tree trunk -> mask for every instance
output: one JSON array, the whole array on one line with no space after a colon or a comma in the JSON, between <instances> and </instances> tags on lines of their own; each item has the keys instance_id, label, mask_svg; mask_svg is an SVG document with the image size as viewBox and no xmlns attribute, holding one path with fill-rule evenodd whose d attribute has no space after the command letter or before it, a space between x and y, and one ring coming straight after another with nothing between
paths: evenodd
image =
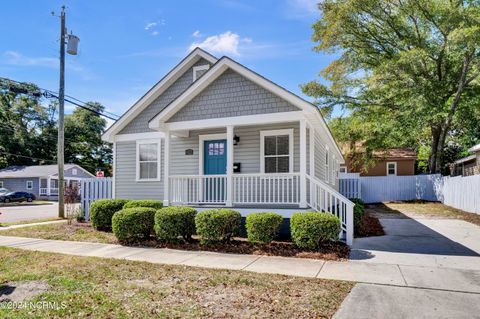
<instances>
[{"instance_id":1,"label":"tree trunk","mask_svg":"<svg viewBox=\"0 0 480 319\"><path fill-rule=\"evenodd\" d=\"M432 126L431 129L432 138L431 143L431 150L429 160L429 172L430 174L434 174L436 169L437 163L438 153L437 153L440 136L440 130L438 126Z\"/></svg>"}]
</instances>

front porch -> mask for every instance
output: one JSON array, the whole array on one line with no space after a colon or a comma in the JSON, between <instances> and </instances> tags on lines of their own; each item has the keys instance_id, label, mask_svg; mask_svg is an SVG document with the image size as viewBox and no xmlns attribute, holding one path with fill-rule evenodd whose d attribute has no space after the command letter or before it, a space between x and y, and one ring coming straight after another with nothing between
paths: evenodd
<instances>
[{"instance_id":1,"label":"front porch","mask_svg":"<svg viewBox=\"0 0 480 319\"><path fill-rule=\"evenodd\" d=\"M315 145L315 129L305 118L284 120L276 122L272 119L255 125L248 122L242 124L219 126L219 121L209 122L210 127L204 127L205 122L193 121L186 126L185 122L167 123L164 127L165 136L163 166L164 178L164 205L185 205L203 207L226 207L264 209L289 211L288 219L294 211L307 209L334 214L340 219L342 231L341 237L346 239L347 243L351 243L353 236L353 204L330 185L319 179L315 161L324 161ZM333 170L333 166L324 168L327 175L333 180L335 175L326 168Z\"/></svg>"},{"instance_id":2,"label":"front porch","mask_svg":"<svg viewBox=\"0 0 480 319\"><path fill-rule=\"evenodd\" d=\"M58 178L50 177L46 177L44 178L40 178L39 189L39 197L47 199L58 199L58 193L59 185ZM80 190L80 184L81 180L69 178L65 178L65 187L76 187Z\"/></svg>"}]
</instances>

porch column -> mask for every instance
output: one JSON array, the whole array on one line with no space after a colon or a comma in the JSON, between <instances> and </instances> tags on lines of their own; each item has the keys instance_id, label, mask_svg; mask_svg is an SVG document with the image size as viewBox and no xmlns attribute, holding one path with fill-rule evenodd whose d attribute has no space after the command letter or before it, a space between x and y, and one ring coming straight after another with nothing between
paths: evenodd
<instances>
[{"instance_id":1,"label":"porch column","mask_svg":"<svg viewBox=\"0 0 480 319\"><path fill-rule=\"evenodd\" d=\"M169 171L170 149L170 138L171 134L170 131L166 131L165 134L164 158L164 196L163 205L165 206L169 206Z\"/></svg>"},{"instance_id":2,"label":"porch column","mask_svg":"<svg viewBox=\"0 0 480 319\"><path fill-rule=\"evenodd\" d=\"M47 196L50 196L50 192L51 184L50 186L51 180L51 179L49 176L47 179Z\"/></svg>"},{"instance_id":3,"label":"porch column","mask_svg":"<svg viewBox=\"0 0 480 319\"><path fill-rule=\"evenodd\" d=\"M306 162L307 154L306 150L307 146L306 135L306 119L302 119L300 122L300 199L299 208L307 208L306 179Z\"/></svg>"},{"instance_id":4,"label":"porch column","mask_svg":"<svg viewBox=\"0 0 480 319\"><path fill-rule=\"evenodd\" d=\"M226 206L233 206L233 172L234 150L233 140L234 136L234 126L230 125L226 127L227 135L226 133L227 145L227 164L226 171L227 175L226 200Z\"/></svg>"}]
</instances>

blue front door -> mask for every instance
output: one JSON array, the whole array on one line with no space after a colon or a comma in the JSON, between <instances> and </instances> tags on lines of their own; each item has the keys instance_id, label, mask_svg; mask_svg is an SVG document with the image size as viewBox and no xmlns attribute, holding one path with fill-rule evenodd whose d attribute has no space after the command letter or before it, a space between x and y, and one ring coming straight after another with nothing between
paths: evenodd
<instances>
[{"instance_id":1,"label":"blue front door","mask_svg":"<svg viewBox=\"0 0 480 319\"><path fill-rule=\"evenodd\" d=\"M221 175L226 174L226 166L227 162L226 153L226 140L212 140L204 142L204 175ZM226 196L225 181L224 177L219 177L213 176L206 179L204 186L205 201L210 203L223 202Z\"/></svg>"},{"instance_id":2,"label":"blue front door","mask_svg":"<svg viewBox=\"0 0 480 319\"><path fill-rule=\"evenodd\" d=\"M221 174L226 174L226 140L213 140L209 141L204 141L204 175Z\"/></svg>"}]
</instances>

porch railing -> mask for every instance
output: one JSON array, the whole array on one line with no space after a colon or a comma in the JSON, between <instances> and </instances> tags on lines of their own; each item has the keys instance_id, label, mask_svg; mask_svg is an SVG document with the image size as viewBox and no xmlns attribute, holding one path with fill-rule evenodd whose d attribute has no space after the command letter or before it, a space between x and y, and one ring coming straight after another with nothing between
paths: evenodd
<instances>
[{"instance_id":1,"label":"porch railing","mask_svg":"<svg viewBox=\"0 0 480 319\"><path fill-rule=\"evenodd\" d=\"M298 204L300 200L300 189L299 185L300 177L300 173L293 173L291 174L243 174L233 175L233 203L238 204Z\"/></svg>"},{"instance_id":2,"label":"porch railing","mask_svg":"<svg viewBox=\"0 0 480 319\"><path fill-rule=\"evenodd\" d=\"M335 215L340 219L341 231L345 237L347 245L352 245L353 239L353 210L354 204L347 198L322 181L317 178L307 175L307 180L310 187L309 196L307 197L309 206L313 209L320 212L327 212Z\"/></svg>"},{"instance_id":3,"label":"porch railing","mask_svg":"<svg viewBox=\"0 0 480 319\"><path fill-rule=\"evenodd\" d=\"M170 176L169 181L169 185L170 201L174 204L223 204L226 202L227 182L227 175L177 175L175 176Z\"/></svg>"},{"instance_id":4,"label":"porch railing","mask_svg":"<svg viewBox=\"0 0 480 319\"><path fill-rule=\"evenodd\" d=\"M48 190L48 188L40 188L40 192L38 193L42 196L45 196L49 195ZM50 195L58 195L58 188L50 188Z\"/></svg>"}]
</instances>

